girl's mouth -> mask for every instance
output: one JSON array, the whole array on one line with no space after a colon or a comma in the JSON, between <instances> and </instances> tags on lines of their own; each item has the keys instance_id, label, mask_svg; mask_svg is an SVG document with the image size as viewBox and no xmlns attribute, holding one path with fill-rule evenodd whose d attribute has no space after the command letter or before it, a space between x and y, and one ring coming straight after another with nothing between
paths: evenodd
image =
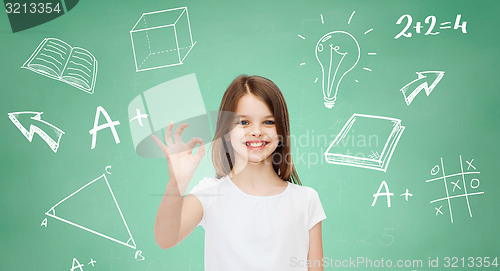
<instances>
[{"instance_id":1,"label":"girl's mouth","mask_svg":"<svg viewBox=\"0 0 500 271\"><path fill-rule=\"evenodd\" d=\"M246 145L248 149L255 150L259 150L264 148L270 142L266 141L249 141L245 142L245 146Z\"/></svg>"}]
</instances>

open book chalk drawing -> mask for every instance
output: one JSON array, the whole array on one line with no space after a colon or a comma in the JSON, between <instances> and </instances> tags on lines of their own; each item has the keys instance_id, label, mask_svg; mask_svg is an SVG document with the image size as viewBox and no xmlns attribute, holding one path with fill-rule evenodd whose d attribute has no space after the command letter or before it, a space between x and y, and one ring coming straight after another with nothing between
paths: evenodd
<instances>
[{"instance_id":1,"label":"open book chalk drawing","mask_svg":"<svg viewBox=\"0 0 500 271\"><path fill-rule=\"evenodd\" d=\"M353 114L330 145L325 153L326 162L333 164L347 165L357 167L372 169L386 172L389 163L391 158L405 127L401 125L401 120L393 118L378 116L358 114Z\"/></svg>"},{"instance_id":2,"label":"open book chalk drawing","mask_svg":"<svg viewBox=\"0 0 500 271\"><path fill-rule=\"evenodd\" d=\"M97 72L97 61L93 55L88 51L82 48L77 47L73 47L61 40L54 38L45 38L22 67L50 78L64 82L93 95Z\"/></svg>"}]
</instances>

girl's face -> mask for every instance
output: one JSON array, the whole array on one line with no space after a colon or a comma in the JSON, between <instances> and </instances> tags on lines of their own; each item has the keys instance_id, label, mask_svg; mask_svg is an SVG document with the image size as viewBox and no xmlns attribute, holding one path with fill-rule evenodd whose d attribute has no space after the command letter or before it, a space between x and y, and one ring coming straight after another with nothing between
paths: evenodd
<instances>
[{"instance_id":1,"label":"girl's face","mask_svg":"<svg viewBox=\"0 0 500 271\"><path fill-rule=\"evenodd\" d=\"M235 128L230 131L230 139L234 151L236 163L259 163L267 159L271 159L271 155L277 147L279 143L279 138L276 127L274 116L265 103L259 98L251 94L245 94L238 102L235 113L237 114L236 124Z\"/></svg>"}]
</instances>

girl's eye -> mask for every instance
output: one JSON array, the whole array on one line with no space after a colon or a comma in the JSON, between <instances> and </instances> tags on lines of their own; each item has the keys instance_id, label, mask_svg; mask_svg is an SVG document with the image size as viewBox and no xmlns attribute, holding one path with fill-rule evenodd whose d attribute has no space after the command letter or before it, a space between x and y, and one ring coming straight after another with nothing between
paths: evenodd
<instances>
[{"instance_id":1,"label":"girl's eye","mask_svg":"<svg viewBox=\"0 0 500 271\"><path fill-rule=\"evenodd\" d=\"M267 120L263 123L266 125L271 125L275 124L275 122L270 120Z\"/></svg>"},{"instance_id":2,"label":"girl's eye","mask_svg":"<svg viewBox=\"0 0 500 271\"><path fill-rule=\"evenodd\" d=\"M247 125L248 123L248 121L244 120L242 120L238 122L238 124L243 125Z\"/></svg>"}]
</instances>

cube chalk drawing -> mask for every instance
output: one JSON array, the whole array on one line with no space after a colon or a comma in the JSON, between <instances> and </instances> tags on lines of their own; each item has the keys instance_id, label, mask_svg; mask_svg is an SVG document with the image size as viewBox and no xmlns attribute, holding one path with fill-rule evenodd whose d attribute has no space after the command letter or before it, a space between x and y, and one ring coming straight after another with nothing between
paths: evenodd
<instances>
[{"instance_id":1,"label":"cube chalk drawing","mask_svg":"<svg viewBox=\"0 0 500 271\"><path fill-rule=\"evenodd\" d=\"M187 7L177 8L159 11L144 13L142 15L130 32L133 52L135 62L136 72L161 68L183 64L184 60L197 42L193 42Z\"/></svg>"}]
</instances>

